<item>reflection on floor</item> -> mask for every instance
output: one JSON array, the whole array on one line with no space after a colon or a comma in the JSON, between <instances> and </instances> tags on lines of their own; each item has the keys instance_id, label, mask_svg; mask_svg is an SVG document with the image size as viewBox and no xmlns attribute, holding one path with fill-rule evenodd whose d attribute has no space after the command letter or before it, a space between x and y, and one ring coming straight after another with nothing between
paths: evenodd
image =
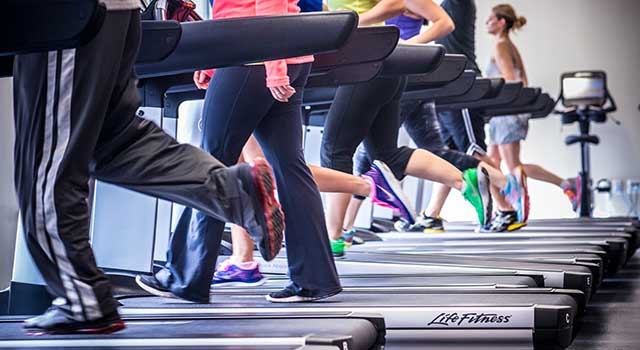
<instances>
[{"instance_id":1,"label":"reflection on floor","mask_svg":"<svg viewBox=\"0 0 640 350\"><path fill-rule=\"evenodd\" d=\"M589 304L588 308L577 337L569 349L574 350L589 350L596 349L619 350L640 350L640 253L637 253L624 269L619 272L615 278L605 279L601 287Z\"/></svg>"}]
</instances>

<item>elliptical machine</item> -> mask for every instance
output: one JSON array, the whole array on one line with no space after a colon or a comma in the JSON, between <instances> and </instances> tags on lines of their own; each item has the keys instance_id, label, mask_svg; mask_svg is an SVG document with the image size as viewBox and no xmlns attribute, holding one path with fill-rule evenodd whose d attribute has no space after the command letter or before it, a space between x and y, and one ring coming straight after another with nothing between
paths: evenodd
<instances>
[{"instance_id":1,"label":"elliptical machine","mask_svg":"<svg viewBox=\"0 0 640 350\"><path fill-rule=\"evenodd\" d=\"M591 123L604 123L607 119L607 114L616 111L617 107L613 98L610 94L607 87L606 73L602 71L577 71L562 74L560 95L556 101L556 107L560 100L566 109L553 112L561 115L562 124L571 124L577 122L579 126L580 134L567 136L565 140L566 146L579 143L581 148L581 169L579 173L579 191L578 195L580 199L579 212L579 217L591 217L593 206L590 172L590 161L589 144L597 145L600 141L598 136L589 134Z\"/></svg>"}]
</instances>

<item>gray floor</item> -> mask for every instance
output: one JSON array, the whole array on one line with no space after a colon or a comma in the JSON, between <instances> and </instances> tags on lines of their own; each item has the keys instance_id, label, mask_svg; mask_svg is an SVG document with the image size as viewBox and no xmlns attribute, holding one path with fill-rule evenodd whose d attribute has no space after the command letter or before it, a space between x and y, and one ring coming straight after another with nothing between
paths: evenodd
<instances>
[{"instance_id":1,"label":"gray floor","mask_svg":"<svg viewBox=\"0 0 640 350\"><path fill-rule=\"evenodd\" d=\"M574 350L604 349L611 350L640 350L640 252L638 252L625 268L618 273L615 278L605 279L603 284L589 304L588 309L577 337L569 349Z\"/></svg>"}]
</instances>

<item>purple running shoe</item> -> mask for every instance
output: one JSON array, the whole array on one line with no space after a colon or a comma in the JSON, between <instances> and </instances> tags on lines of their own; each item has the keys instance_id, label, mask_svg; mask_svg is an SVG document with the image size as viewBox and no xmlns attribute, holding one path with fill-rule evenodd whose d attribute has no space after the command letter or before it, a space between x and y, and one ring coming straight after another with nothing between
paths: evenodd
<instances>
[{"instance_id":1,"label":"purple running shoe","mask_svg":"<svg viewBox=\"0 0 640 350\"><path fill-rule=\"evenodd\" d=\"M386 164L376 159L373 163L370 171L362 176L366 179L370 179L375 185L371 197L373 203L385 207L399 210L402 218L411 225L416 222L415 210L403 191L399 182Z\"/></svg>"},{"instance_id":2,"label":"purple running shoe","mask_svg":"<svg viewBox=\"0 0 640 350\"><path fill-rule=\"evenodd\" d=\"M259 266L257 262L252 262L236 264L228 260L221 263L218 269L215 273L212 282L212 287L243 287L259 286L265 283L267 279L263 276L259 270Z\"/></svg>"}]
</instances>

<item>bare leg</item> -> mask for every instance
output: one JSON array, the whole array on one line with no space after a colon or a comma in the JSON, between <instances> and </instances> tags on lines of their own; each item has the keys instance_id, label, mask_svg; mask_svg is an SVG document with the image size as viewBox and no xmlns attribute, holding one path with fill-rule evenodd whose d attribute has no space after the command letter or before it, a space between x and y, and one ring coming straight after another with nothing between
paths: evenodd
<instances>
[{"instance_id":1,"label":"bare leg","mask_svg":"<svg viewBox=\"0 0 640 350\"><path fill-rule=\"evenodd\" d=\"M348 230L353 229L357 215L357 214L360 209L363 202L362 200L352 197L350 200L346 213L343 225L343 229Z\"/></svg>"},{"instance_id":2,"label":"bare leg","mask_svg":"<svg viewBox=\"0 0 640 350\"><path fill-rule=\"evenodd\" d=\"M462 177L462 173L452 165L444 160L425 150L421 149L417 149L413 153L408 163L405 173L408 175L441 183L461 191L463 182Z\"/></svg>"},{"instance_id":3,"label":"bare leg","mask_svg":"<svg viewBox=\"0 0 640 350\"><path fill-rule=\"evenodd\" d=\"M233 245L232 244L233 254L231 259L235 263L253 262L253 257L254 243L244 228L236 225L231 225L231 233Z\"/></svg>"},{"instance_id":4,"label":"bare leg","mask_svg":"<svg viewBox=\"0 0 640 350\"><path fill-rule=\"evenodd\" d=\"M372 191L372 187L371 183L358 176L348 174L331 169L308 165L311 171L314 179L320 191L326 193L333 192L353 194L368 197Z\"/></svg>"},{"instance_id":5,"label":"bare leg","mask_svg":"<svg viewBox=\"0 0 640 350\"><path fill-rule=\"evenodd\" d=\"M436 217L440 216L440 214L451 189L450 187L436 182L433 185L432 190L432 194L426 214L430 217Z\"/></svg>"},{"instance_id":6,"label":"bare leg","mask_svg":"<svg viewBox=\"0 0 640 350\"><path fill-rule=\"evenodd\" d=\"M332 240L338 240L341 236L347 208L352 194L338 193L330 193L326 195L328 208L326 211L326 222L329 235Z\"/></svg>"},{"instance_id":7,"label":"bare leg","mask_svg":"<svg viewBox=\"0 0 640 350\"><path fill-rule=\"evenodd\" d=\"M523 164L524 171L528 177L538 180L553 184L560 187L565 180L536 164Z\"/></svg>"},{"instance_id":8,"label":"bare leg","mask_svg":"<svg viewBox=\"0 0 640 350\"><path fill-rule=\"evenodd\" d=\"M514 142L516 143L498 145L499 152L500 156L505 162L510 173L513 173L516 167L522 165L520 158L520 142Z\"/></svg>"},{"instance_id":9,"label":"bare leg","mask_svg":"<svg viewBox=\"0 0 640 350\"><path fill-rule=\"evenodd\" d=\"M483 161L489 164L492 164L495 168L500 169L502 159L500 154L499 145L490 144L489 146L488 144L488 151L486 155L482 155L476 154L474 156L482 161Z\"/></svg>"}]
</instances>

